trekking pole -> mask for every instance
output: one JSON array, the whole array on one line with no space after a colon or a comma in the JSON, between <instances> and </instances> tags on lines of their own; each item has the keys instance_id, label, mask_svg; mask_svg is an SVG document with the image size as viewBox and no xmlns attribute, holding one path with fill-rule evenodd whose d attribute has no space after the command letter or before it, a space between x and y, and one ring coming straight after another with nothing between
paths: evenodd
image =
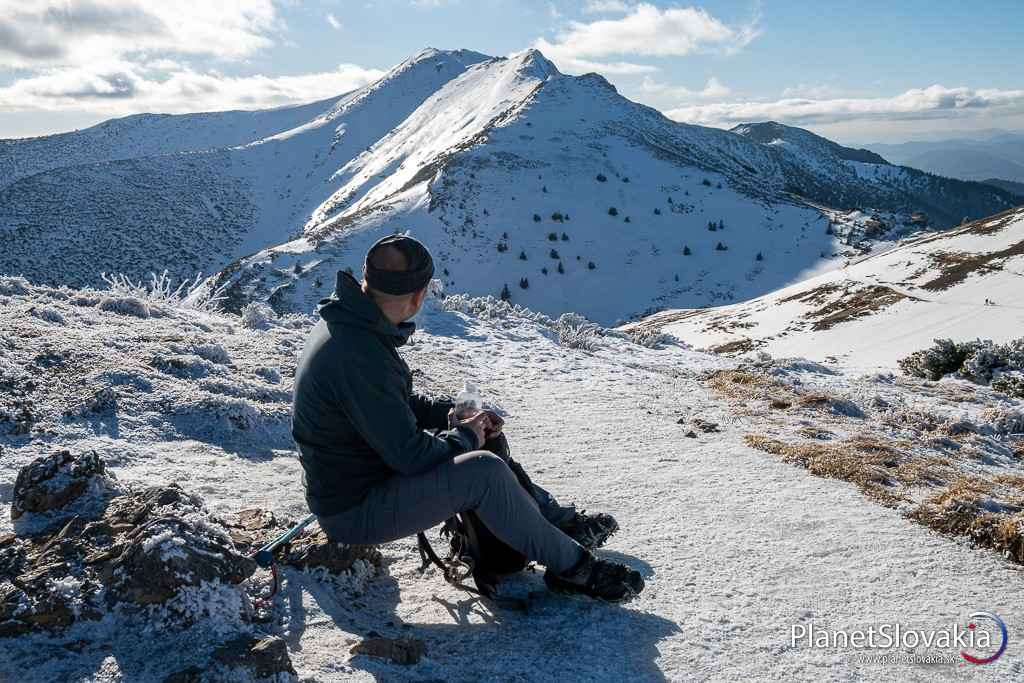
<instances>
[{"instance_id":1,"label":"trekking pole","mask_svg":"<svg viewBox=\"0 0 1024 683\"><path fill-rule=\"evenodd\" d=\"M254 559L259 566L263 568L267 568L272 566L274 562L274 553L277 548L293 539L307 526L316 520L316 514L310 514L284 533L258 549L254 555Z\"/></svg>"}]
</instances>

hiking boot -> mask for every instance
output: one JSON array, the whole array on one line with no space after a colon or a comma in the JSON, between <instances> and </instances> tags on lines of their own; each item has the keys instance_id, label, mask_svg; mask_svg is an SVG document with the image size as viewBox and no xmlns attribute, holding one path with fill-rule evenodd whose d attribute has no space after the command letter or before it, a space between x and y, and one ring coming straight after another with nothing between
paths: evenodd
<instances>
[{"instance_id":1,"label":"hiking boot","mask_svg":"<svg viewBox=\"0 0 1024 683\"><path fill-rule=\"evenodd\" d=\"M640 573L624 565L595 557L589 551L585 551L583 558L571 569L561 574L549 570L545 571L544 580L549 589L556 592L581 594L593 598L610 602L626 602L639 594L644 589L644 582Z\"/></svg>"},{"instance_id":2,"label":"hiking boot","mask_svg":"<svg viewBox=\"0 0 1024 683\"><path fill-rule=\"evenodd\" d=\"M619 530L619 526L615 519L606 513L599 513L592 515L588 515L584 512L575 512L573 517L560 529L584 547L591 550L601 547L613 534Z\"/></svg>"}]
</instances>

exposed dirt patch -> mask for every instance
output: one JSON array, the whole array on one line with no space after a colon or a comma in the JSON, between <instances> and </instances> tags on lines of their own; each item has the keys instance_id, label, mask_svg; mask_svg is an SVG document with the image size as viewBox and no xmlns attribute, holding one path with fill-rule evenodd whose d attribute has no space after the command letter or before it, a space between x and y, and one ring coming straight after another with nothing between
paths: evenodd
<instances>
[{"instance_id":1,"label":"exposed dirt patch","mask_svg":"<svg viewBox=\"0 0 1024 683\"><path fill-rule=\"evenodd\" d=\"M787 303L797 301L812 304L823 304L828 300L830 296L840 291L843 287L838 283L826 283L812 289L805 291L780 299L779 303Z\"/></svg>"},{"instance_id":2,"label":"exposed dirt patch","mask_svg":"<svg viewBox=\"0 0 1024 683\"><path fill-rule=\"evenodd\" d=\"M1024 256L1024 240L1001 250L979 254L964 252L941 252L929 255L934 265L941 270L941 275L921 285L923 289L931 291L942 291L959 284L973 273L988 273L1000 271L1003 267L1001 261L1018 256Z\"/></svg>"},{"instance_id":3,"label":"exposed dirt patch","mask_svg":"<svg viewBox=\"0 0 1024 683\"><path fill-rule=\"evenodd\" d=\"M838 299L812 312L807 313L804 317L809 320L815 320L811 328L816 331L828 330L836 325L873 314L905 299L916 299L883 285L871 285L863 289L850 294L846 293Z\"/></svg>"},{"instance_id":4,"label":"exposed dirt patch","mask_svg":"<svg viewBox=\"0 0 1024 683\"><path fill-rule=\"evenodd\" d=\"M711 347L708 350L713 353L723 355L738 354L748 352L754 349L757 344L748 338L727 342L717 346Z\"/></svg>"}]
</instances>

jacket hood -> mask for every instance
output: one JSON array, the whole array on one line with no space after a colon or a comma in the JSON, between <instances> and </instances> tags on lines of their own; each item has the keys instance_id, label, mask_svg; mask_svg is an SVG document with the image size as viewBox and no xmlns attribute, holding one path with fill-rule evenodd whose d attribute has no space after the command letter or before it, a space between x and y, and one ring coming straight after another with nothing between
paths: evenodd
<instances>
[{"instance_id":1,"label":"jacket hood","mask_svg":"<svg viewBox=\"0 0 1024 683\"><path fill-rule=\"evenodd\" d=\"M320 301L317 308L318 315L330 325L339 325L357 327L368 330L386 338L397 347L404 345L415 330L415 323L405 322L396 325L388 320L374 300L362 291L360 284L352 275L344 271L339 271L337 275L336 288L330 297Z\"/></svg>"}]
</instances>

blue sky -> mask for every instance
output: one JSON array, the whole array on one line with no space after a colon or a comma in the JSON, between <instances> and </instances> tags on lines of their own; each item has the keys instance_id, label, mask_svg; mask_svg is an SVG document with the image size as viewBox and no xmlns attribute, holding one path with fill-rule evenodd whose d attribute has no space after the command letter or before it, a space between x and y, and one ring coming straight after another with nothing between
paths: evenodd
<instances>
[{"instance_id":1,"label":"blue sky","mask_svg":"<svg viewBox=\"0 0 1024 683\"><path fill-rule=\"evenodd\" d=\"M727 127L741 121L773 119L809 128L845 143L983 134L988 128L1024 129L1024 42L1018 38L1024 17L1022 2L801 2L776 0L690 4L662 2L525 0L386 0L379 2L268 0L180 0L170 3L135 0L0 0L0 137L38 135L87 126L110 117L146 111L176 112L273 106L329 97L372 81L389 68L424 47L467 48L498 56L537 46L566 73L601 72L627 96L658 108L676 120Z\"/></svg>"}]
</instances>

